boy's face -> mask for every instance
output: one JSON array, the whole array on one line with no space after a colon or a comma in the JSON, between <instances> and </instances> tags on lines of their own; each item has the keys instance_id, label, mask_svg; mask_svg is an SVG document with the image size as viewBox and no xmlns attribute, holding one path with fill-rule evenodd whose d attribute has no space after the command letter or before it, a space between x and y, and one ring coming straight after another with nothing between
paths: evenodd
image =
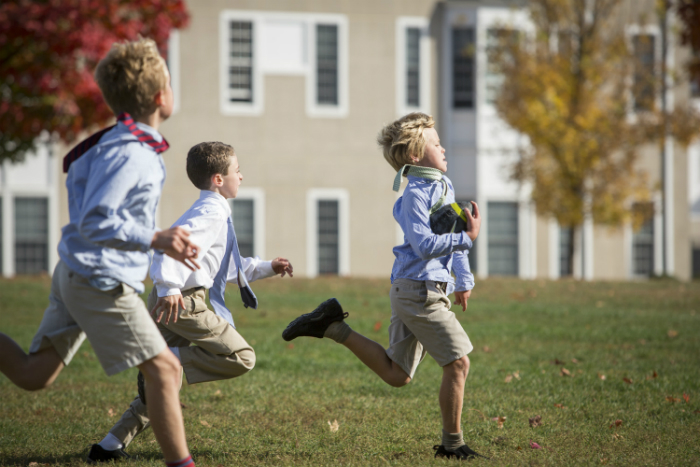
<instances>
[{"instance_id":1,"label":"boy's face","mask_svg":"<svg viewBox=\"0 0 700 467\"><path fill-rule=\"evenodd\" d=\"M240 170L239 164L236 155L230 158L230 163L227 175L221 175L223 182L219 189L221 195L228 199L232 198L236 198L239 188L243 179L243 176Z\"/></svg>"},{"instance_id":2,"label":"boy's face","mask_svg":"<svg viewBox=\"0 0 700 467\"><path fill-rule=\"evenodd\" d=\"M419 161L414 156L413 160L415 165L423 167L434 168L439 170L444 173L447 171L447 162L445 156L445 149L441 146L439 136L434 128L428 128L423 131L426 142L423 158Z\"/></svg>"}]
</instances>

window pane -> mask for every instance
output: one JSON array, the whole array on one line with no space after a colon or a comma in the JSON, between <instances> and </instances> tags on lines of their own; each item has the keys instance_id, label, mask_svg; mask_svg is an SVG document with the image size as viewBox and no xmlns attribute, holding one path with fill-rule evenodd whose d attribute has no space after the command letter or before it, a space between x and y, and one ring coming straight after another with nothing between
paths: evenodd
<instances>
[{"instance_id":1,"label":"window pane","mask_svg":"<svg viewBox=\"0 0 700 467\"><path fill-rule=\"evenodd\" d=\"M633 268L634 274L649 276L653 275L654 269L654 220L651 216L637 231L633 233ZM649 206L635 205L634 209L644 209L650 212L654 211Z\"/></svg>"},{"instance_id":2,"label":"window pane","mask_svg":"<svg viewBox=\"0 0 700 467\"><path fill-rule=\"evenodd\" d=\"M240 253L242 257L254 257L255 246L254 243L254 200L250 199L234 199L232 202L232 219L234 225Z\"/></svg>"},{"instance_id":3,"label":"window pane","mask_svg":"<svg viewBox=\"0 0 700 467\"><path fill-rule=\"evenodd\" d=\"M654 105L655 88L654 56L655 36L647 34L634 36L633 42L635 61L635 67L633 88L634 104L634 109L637 111L652 110Z\"/></svg>"},{"instance_id":4,"label":"window pane","mask_svg":"<svg viewBox=\"0 0 700 467\"><path fill-rule=\"evenodd\" d=\"M700 277L700 248L696 247L695 246L692 250L692 267L693 277L696 278Z\"/></svg>"},{"instance_id":5,"label":"window pane","mask_svg":"<svg viewBox=\"0 0 700 467\"><path fill-rule=\"evenodd\" d=\"M410 106L420 106L420 44L421 32L419 28L409 28L405 31L407 35L406 40L407 47L406 54L406 92L407 100L406 104Z\"/></svg>"},{"instance_id":6,"label":"window pane","mask_svg":"<svg viewBox=\"0 0 700 467\"><path fill-rule=\"evenodd\" d=\"M252 42L253 34L253 26L251 22L232 21L229 28L230 40L229 67L229 100L232 102L252 102L253 96L253 82L252 78L253 68L253 46Z\"/></svg>"},{"instance_id":7,"label":"window pane","mask_svg":"<svg viewBox=\"0 0 700 467\"><path fill-rule=\"evenodd\" d=\"M561 227L560 230L560 277L572 276L573 272L573 266L572 262L573 256L573 237L572 239L573 229L569 227Z\"/></svg>"},{"instance_id":8,"label":"window pane","mask_svg":"<svg viewBox=\"0 0 700 467\"><path fill-rule=\"evenodd\" d=\"M338 105L338 27L335 25L319 25L317 27L317 104Z\"/></svg>"},{"instance_id":9,"label":"window pane","mask_svg":"<svg viewBox=\"0 0 700 467\"><path fill-rule=\"evenodd\" d=\"M339 205L338 201L318 201L318 269L320 274L339 274Z\"/></svg>"},{"instance_id":10,"label":"window pane","mask_svg":"<svg viewBox=\"0 0 700 467\"><path fill-rule=\"evenodd\" d=\"M48 271L48 200L44 198L15 198L15 269L17 274L34 274Z\"/></svg>"},{"instance_id":11,"label":"window pane","mask_svg":"<svg viewBox=\"0 0 700 467\"><path fill-rule=\"evenodd\" d=\"M489 274L496 275L518 275L518 207L517 203L505 202L488 202L488 260Z\"/></svg>"},{"instance_id":12,"label":"window pane","mask_svg":"<svg viewBox=\"0 0 700 467\"><path fill-rule=\"evenodd\" d=\"M474 76L475 68L474 64L475 46L474 28L454 28L452 32L453 54L453 104L455 108L474 108Z\"/></svg>"}]
</instances>

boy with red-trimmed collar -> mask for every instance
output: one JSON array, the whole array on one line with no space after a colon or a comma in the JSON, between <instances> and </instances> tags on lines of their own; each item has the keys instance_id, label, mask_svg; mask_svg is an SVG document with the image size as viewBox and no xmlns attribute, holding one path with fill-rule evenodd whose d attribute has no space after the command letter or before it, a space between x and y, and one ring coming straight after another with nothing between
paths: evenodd
<instances>
[{"instance_id":1,"label":"boy with red-trimmed collar","mask_svg":"<svg viewBox=\"0 0 700 467\"><path fill-rule=\"evenodd\" d=\"M54 271L49 305L27 355L9 336L0 333L0 371L18 386L28 390L36 390L49 386L73 357L87 336L105 372L112 375L132 367L139 367L148 382L148 394L153 402L149 408L155 434L169 467L194 467L187 445L179 400L180 364L166 344L138 294L145 290L142 282L148 270L150 248L159 249L191 268L197 268L197 246L190 242L188 232L180 228L158 231L155 227L155 214L165 177L165 167L160 155L169 145L156 129L173 113L173 97L168 70L153 40L141 39L133 42L115 44L97 66L95 77L107 103L118 118L117 124L96 134L76 146L64 159L64 168L68 173L66 184L68 190L70 222L64 227L58 249L60 260Z\"/></svg>"}]
</instances>

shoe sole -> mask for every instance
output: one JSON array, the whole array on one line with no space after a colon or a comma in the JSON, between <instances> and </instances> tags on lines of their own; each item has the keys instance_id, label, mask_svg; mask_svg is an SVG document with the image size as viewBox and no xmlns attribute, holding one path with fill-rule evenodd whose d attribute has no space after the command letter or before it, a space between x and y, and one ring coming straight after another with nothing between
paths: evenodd
<instances>
[{"instance_id":1,"label":"shoe sole","mask_svg":"<svg viewBox=\"0 0 700 467\"><path fill-rule=\"evenodd\" d=\"M335 319L329 323L329 325L334 322L344 320L348 314L343 312L340 304L334 297L322 303L319 307L328 302L333 301L337 307L332 309L328 314L324 311L316 316L312 316L307 319L304 324L313 323L321 321L328 318L331 312L335 314L337 309L341 310L336 314L339 319ZM289 327L291 324L283 331L282 336L285 341L290 341L306 335L298 334L294 333ZM317 311L315 310L308 314L311 315ZM301 317L300 315L295 321ZM310 337L317 337L315 336L307 336Z\"/></svg>"}]
</instances>

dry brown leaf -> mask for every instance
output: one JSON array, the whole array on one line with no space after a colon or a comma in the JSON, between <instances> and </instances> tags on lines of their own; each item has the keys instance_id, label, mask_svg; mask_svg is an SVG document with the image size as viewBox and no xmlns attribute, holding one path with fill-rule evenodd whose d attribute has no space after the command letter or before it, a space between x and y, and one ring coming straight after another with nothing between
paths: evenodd
<instances>
[{"instance_id":1,"label":"dry brown leaf","mask_svg":"<svg viewBox=\"0 0 700 467\"><path fill-rule=\"evenodd\" d=\"M519 370L515 372L511 375L514 377L519 380L520 380L520 372Z\"/></svg>"},{"instance_id":2,"label":"dry brown leaf","mask_svg":"<svg viewBox=\"0 0 700 467\"><path fill-rule=\"evenodd\" d=\"M652 375L650 375L646 376L646 379L649 380L654 379L658 377L658 375L656 371L653 371Z\"/></svg>"},{"instance_id":3,"label":"dry brown leaf","mask_svg":"<svg viewBox=\"0 0 700 467\"><path fill-rule=\"evenodd\" d=\"M503 428L503 425L506 420L507 417L503 416L492 417L492 421L496 421L497 423L498 428L501 429Z\"/></svg>"},{"instance_id":4,"label":"dry brown leaf","mask_svg":"<svg viewBox=\"0 0 700 467\"><path fill-rule=\"evenodd\" d=\"M617 428L621 426L623 422L619 419L617 419L611 424L610 424L609 428Z\"/></svg>"},{"instance_id":5,"label":"dry brown leaf","mask_svg":"<svg viewBox=\"0 0 700 467\"><path fill-rule=\"evenodd\" d=\"M211 426L208 422L204 420L200 420L200 424L206 427L211 427Z\"/></svg>"},{"instance_id":6,"label":"dry brown leaf","mask_svg":"<svg viewBox=\"0 0 700 467\"><path fill-rule=\"evenodd\" d=\"M514 376L510 374L506 376L504 380L505 383L510 383L512 381L513 377Z\"/></svg>"},{"instance_id":7,"label":"dry brown leaf","mask_svg":"<svg viewBox=\"0 0 700 467\"><path fill-rule=\"evenodd\" d=\"M669 330L667 333L668 337L670 338L674 338L678 336L678 331L674 330Z\"/></svg>"},{"instance_id":8,"label":"dry brown leaf","mask_svg":"<svg viewBox=\"0 0 700 467\"><path fill-rule=\"evenodd\" d=\"M601 380L606 380L606 376L604 374L598 373L598 378Z\"/></svg>"},{"instance_id":9,"label":"dry brown leaf","mask_svg":"<svg viewBox=\"0 0 700 467\"><path fill-rule=\"evenodd\" d=\"M680 402L681 400L680 398L676 398L672 396L668 396L667 395L666 400L672 403Z\"/></svg>"},{"instance_id":10,"label":"dry brown leaf","mask_svg":"<svg viewBox=\"0 0 700 467\"><path fill-rule=\"evenodd\" d=\"M339 424L335 418L332 424L330 421L327 422L329 426L330 431L333 432L337 432L339 429Z\"/></svg>"},{"instance_id":11,"label":"dry brown leaf","mask_svg":"<svg viewBox=\"0 0 700 467\"><path fill-rule=\"evenodd\" d=\"M114 408L109 408L108 412L108 416L111 417L113 417L115 414L114 410L112 409Z\"/></svg>"},{"instance_id":12,"label":"dry brown leaf","mask_svg":"<svg viewBox=\"0 0 700 467\"><path fill-rule=\"evenodd\" d=\"M571 361L572 363L577 364L578 364L578 360L576 358L572 358Z\"/></svg>"},{"instance_id":13,"label":"dry brown leaf","mask_svg":"<svg viewBox=\"0 0 700 467\"><path fill-rule=\"evenodd\" d=\"M628 384L633 384L633 382L630 378L624 377L623 376L623 381Z\"/></svg>"},{"instance_id":14,"label":"dry brown leaf","mask_svg":"<svg viewBox=\"0 0 700 467\"><path fill-rule=\"evenodd\" d=\"M218 390L213 394L216 396L221 395L222 393L220 389L216 389Z\"/></svg>"},{"instance_id":15,"label":"dry brown leaf","mask_svg":"<svg viewBox=\"0 0 700 467\"><path fill-rule=\"evenodd\" d=\"M517 446L516 450L518 451L522 450L521 446Z\"/></svg>"},{"instance_id":16,"label":"dry brown leaf","mask_svg":"<svg viewBox=\"0 0 700 467\"><path fill-rule=\"evenodd\" d=\"M529 423L530 427L535 427L540 426L543 424L541 420L541 416L539 415L537 415L529 419Z\"/></svg>"},{"instance_id":17,"label":"dry brown leaf","mask_svg":"<svg viewBox=\"0 0 700 467\"><path fill-rule=\"evenodd\" d=\"M624 439L624 437L618 433L613 433L612 437L613 437L614 440Z\"/></svg>"},{"instance_id":18,"label":"dry brown leaf","mask_svg":"<svg viewBox=\"0 0 700 467\"><path fill-rule=\"evenodd\" d=\"M568 407L564 406L562 405L564 404L555 403L554 406L555 407L562 409L566 409Z\"/></svg>"},{"instance_id":19,"label":"dry brown leaf","mask_svg":"<svg viewBox=\"0 0 700 467\"><path fill-rule=\"evenodd\" d=\"M689 397L685 392L683 395L683 399L684 399L686 403L689 403Z\"/></svg>"},{"instance_id":20,"label":"dry brown leaf","mask_svg":"<svg viewBox=\"0 0 700 467\"><path fill-rule=\"evenodd\" d=\"M556 365L563 365L566 363L556 358L552 361L551 360L551 364Z\"/></svg>"},{"instance_id":21,"label":"dry brown leaf","mask_svg":"<svg viewBox=\"0 0 700 467\"><path fill-rule=\"evenodd\" d=\"M487 353L491 352L491 349L487 346L483 346L482 351L483 349L483 352Z\"/></svg>"},{"instance_id":22,"label":"dry brown leaf","mask_svg":"<svg viewBox=\"0 0 700 467\"><path fill-rule=\"evenodd\" d=\"M287 346L287 348L291 350L292 349L294 349L294 345L293 343L289 343Z\"/></svg>"},{"instance_id":23,"label":"dry brown leaf","mask_svg":"<svg viewBox=\"0 0 700 467\"><path fill-rule=\"evenodd\" d=\"M379 331L381 329L382 325L381 321L377 321L374 326L374 328L373 328L375 332Z\"/></svg>"},{"instance_id":24,"label":"dry brown leaf","mask_svg":"<svg viewBox=\"0 0 700 467\"><path fill-rule=\"evenodd\" d=\"M571 374L569 370L563 367L562 367L560 372L561 376L571 376Z\"/></svg>"}]
</instances>

